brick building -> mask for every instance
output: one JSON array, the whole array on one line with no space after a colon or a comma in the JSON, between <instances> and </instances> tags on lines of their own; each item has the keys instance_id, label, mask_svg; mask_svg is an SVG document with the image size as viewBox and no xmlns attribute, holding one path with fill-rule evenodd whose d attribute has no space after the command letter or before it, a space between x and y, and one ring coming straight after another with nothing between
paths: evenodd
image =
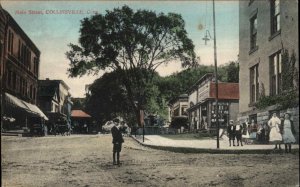
<instances>
[{"instance_id":1,"label":"brick building","mask_svg":"<svg viewBox=\"0 0 300 187\"><path fill-rule=\"evenodd\" d=\"M246 1L239 1L239 60L240 70L239 75L240 87L239 118L240 121L245 121L246 119L253 120L258 123L264 123L268 121L272 112L276 111L281 116L286 110L290 110L293 119L296 123L296 127L297 133L299 128L299 107L278 110L277 106L271 106L263 110L258 110L255 106L259 99L261 94L268 96L274 96L279 94L282 90L282 67L286 65L282 63L281 57L283 49L287 49L289 53L295 52L296 58L296 69L299 69L299 55L298 48L299 44L298 35L298 1L282 0L271 0L267 1L251 0Z\"/></svg>"},{"instance_id":2,"label":"brick building","mask_svg":"<svg viewBox=\"0 0 300 187\"><path fill-rule=\"evenodd\" d=\"M0 58L1 62L0 74L1 82L1 121L4 124L3 118L8 119L8 117L15 119L15 121L8 127L15 128L27 127L30 123L43 123L39 120L47 120L47 118L40 109L36 106L40 59L40 51L8 12L1 7L0 8L0 23L1 27L0 32L1 50L0 48L1 54ZM35 118L42 118L40 119L33 119Z\"/></svg>"}]
</instances>

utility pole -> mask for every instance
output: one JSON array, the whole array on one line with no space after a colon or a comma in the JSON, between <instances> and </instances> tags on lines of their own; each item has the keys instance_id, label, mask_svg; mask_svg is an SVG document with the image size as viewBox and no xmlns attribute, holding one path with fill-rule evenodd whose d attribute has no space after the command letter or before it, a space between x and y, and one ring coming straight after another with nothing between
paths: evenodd
<instances>
[{"instance_id":1,"label":"utility pole","mask_svg":"<svg viewBox=\"0 0 300 187\"><path fill-rule=\"evenodd\" d=\"M214 70L215 76L215 103L216 101L215 110L216 118L217 134L217 149L219 149L219 128L218 109L219 111L218 102L218 84L217 61L217 56L216 39L216 35L215 18L215 0L213 0L213 23L214 39L214 58L215 72Z\"/></svg>"}]
</instances>

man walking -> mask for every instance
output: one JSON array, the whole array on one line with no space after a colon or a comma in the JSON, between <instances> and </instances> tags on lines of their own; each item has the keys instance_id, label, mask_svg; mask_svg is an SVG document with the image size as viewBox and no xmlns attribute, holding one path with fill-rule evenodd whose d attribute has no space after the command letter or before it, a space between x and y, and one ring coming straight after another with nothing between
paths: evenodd
<instances>
[{"instance_id":1,"label":"man walking","mask_svg":"<svg viewBox=\"0 0 300 187\"><path fill-rule=\"evenodd\" d=\"M113 146L113 164L116 165L120 165L120 153L122 148L122 144L124 141L121 131L121 129L120 129L122 125L118 122L120 121L116 121L115 120L114 125L111 129L111 130L113 141L112 140ZM116 154L117 156L117 163L116 160Z\"/></svg>"}]
</instances>

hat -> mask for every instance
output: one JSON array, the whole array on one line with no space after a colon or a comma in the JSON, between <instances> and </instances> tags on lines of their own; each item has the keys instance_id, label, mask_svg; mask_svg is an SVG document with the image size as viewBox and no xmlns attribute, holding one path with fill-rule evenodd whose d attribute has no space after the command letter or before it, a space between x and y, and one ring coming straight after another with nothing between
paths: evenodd
<instances>
[{"instance_id":1,"label":"hat","mask_svg":"<svg viewBox=\"0 0 300 187\"><path fill-rule=\"evenodd\" d=\"M283 114L288 114L290 117L292 113L289 111L287 111Z\"/></svg>"}]
</instances>

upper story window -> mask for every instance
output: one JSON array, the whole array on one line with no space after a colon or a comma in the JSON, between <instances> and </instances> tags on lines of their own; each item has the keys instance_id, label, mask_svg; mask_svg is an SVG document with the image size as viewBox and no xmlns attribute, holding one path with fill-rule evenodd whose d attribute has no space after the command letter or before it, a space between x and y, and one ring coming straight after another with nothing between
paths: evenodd
<instances>
[{"instance_id":1,"label":"upper story window","mask_svg":"<svg viewBox=\"0 0 300 187\"><path fill-rule=\"evenodd\" d=\"M13 45L14 35L12 31L10 30L9 29L8 36L8 51L9 53L13 53Z\"/></svg>"},{"instance_id":2,"label":"upper story window","mask_svg":"<svg viewBox=\"0 0 300 187\"><path fill-rule=\"evenodd\" d=\"M278 52L274 54L270 57L270 95L276 95L281 93L282 87L282 80L281 76L282 72L281 51Z\"/></svg>"},{"instance_id":3,"label":"upper story window","mask_svg":"<svg viewBox=\"0 0 300 187\"><path fill-rule=\"evenodd\" d=\"M34 74L38 76L38 58L34 57L34 64L33 62L34 69L33 67L34 71Z\"/></svg>"},{"instance_id":4,"label":"upper story window","mask_svg":"<svg viewBox=\"0 0 300 187\"><path fill-rule=\"evenodd\" d=\"M270 1L271 5L271 35L272 35L280 31L280 1L278 0L272 0Z\"/></svg>"},{"instance_id":5,"label":"upper story window","mask_svg":"<svg viewBox=\"0 0 300 187\"><path fill-rule=\"evenodd\" d=\"M250 50L253 50L257 48L257 14L255 14L250 20Z\"/></svg>"},{"instance_id":6,"label":"upper story window","mask_svg":"<svg viewBox=\"0 0 300 187\"><path fill-rule=\"evenodd\" d=\"M21 50L22 44L20 39L18 42L18 59L21 60Z\"/></svg>"},{"instance_id":7,"label":"upper story window","mask_svg":"<svg viewBox=\"0 0 300 187\"><path fill-rule=\"evenodd\" d=\"M259 64L255 64L257 65L251 67L250 70L250 103L254 103L258 101L259 97L259 72L258 70Z\"/></svg>"}]
</instances>

